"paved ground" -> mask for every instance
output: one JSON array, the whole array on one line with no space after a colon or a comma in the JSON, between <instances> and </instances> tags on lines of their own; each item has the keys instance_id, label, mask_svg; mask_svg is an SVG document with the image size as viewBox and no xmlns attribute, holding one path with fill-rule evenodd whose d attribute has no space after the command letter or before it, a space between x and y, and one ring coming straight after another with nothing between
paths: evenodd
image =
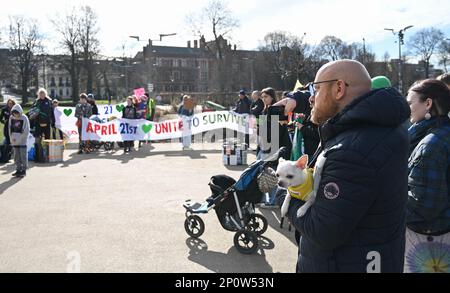
<instances>
[{"instance_id":1,"label":"paved ground","mask_svg":"<svg viewBox=\"0 0 450 293\"><path fill-rule=\"evenodd\" d=\"M222 229L214 213L203 216L206 226L205 234L198 240L190 239L184 231L184 211L182 204L187 199L202 201L211 194L207 184L212 175L225 174L238 178L244 167L228 168L222 165L219 144L195 145L196 152L181 152L179 143L175 145L159 143L144 147L141 151L125 156L122 151L108 153L104 152L81 156L70 150L65 151L65 162L60 164L31 165L27 177L21 180L10 179L15 167L11 164L0 166L0 272L65 272L73 266L79 254L81 261L80 272L294 272L296 259L296 248L293 233L278 228L278 213L271 211L260 211L268 218L270 226L264 237L260 239L262 248L254 256L241 255L233 246L233 234ZM255 157L252 153L248 161L253 161Z\"/></svg>"}]
</instances>

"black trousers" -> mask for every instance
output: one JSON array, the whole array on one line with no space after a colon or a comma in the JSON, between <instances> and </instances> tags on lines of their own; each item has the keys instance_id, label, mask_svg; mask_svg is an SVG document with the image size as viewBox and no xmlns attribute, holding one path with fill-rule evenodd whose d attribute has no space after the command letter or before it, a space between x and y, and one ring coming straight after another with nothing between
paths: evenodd
<instances>
[{"instance_id":1,"label":"black trousers","mask_svg":"<svg viewBox=\"0 0 450 293\"><path fill-rule=\"evenodd\" d=\"M35 128L35 132L34 134L35 138L39 138L43 136L46 138L44 139L50 139L51 133L51 129L50 124L46 124L48 125L44 127L42 127L38 124L36 124Z\"/></svg>"}]
</instances>

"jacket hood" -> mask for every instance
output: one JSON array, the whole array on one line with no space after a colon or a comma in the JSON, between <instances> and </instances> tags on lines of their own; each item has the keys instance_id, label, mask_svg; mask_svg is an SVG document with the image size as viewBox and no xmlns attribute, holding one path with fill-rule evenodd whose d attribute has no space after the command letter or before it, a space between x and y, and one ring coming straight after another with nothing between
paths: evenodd
<instances>
[{"instance_id":1,"label":"jacket hood","mask_svg":"<svg viewBox=\"0 0 450 293\"><path fill-rule=\"evenodd\" d=\"M12 107L11 112L16 111L20 113L21 115L23 114L23 110L21 106L18 104L16 104Z\"/></svg>"},{"instance_id":2,"label":"jacket hood","mask_svg":"<svg viewBox=\"0 0 450 293\"><path fill-rule=\"evenodd\" d=\"M386 127L395 127L404 123L411 116L410 108L405 98L394 88L384 88L371 91L364 95L355 99L338 114L334 117L326 122L321 128L323 140L326 140L348 129L364 125L368 125Z\"/></svg>"}]
</instances>

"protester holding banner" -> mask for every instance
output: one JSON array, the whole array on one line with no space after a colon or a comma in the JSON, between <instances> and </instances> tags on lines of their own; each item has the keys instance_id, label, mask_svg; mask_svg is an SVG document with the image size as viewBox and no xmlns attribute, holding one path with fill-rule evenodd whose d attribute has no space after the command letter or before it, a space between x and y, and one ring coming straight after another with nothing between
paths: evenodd
<instances>
[{"instance_id":1,"label":"protester holding banner","mask_svg":"<svg viewBox=\"0 0 450 293\"><path fill-rule=\"evenodd\" d=\"M145 93L145 95L147 98L147 114L146 119L149 121L154 121L154 118L156 110L156 103L154 98L150 97L148 93Z\"/></svg>"},{"instance_id":2,"label":"protester holding banner","mask_svg":"<svg viewBox=\"0 0 450 293\"><path fill-rule=\"evenodd\" d=\"M179 115L181 116L183 128L182 129L183 133L182 140L183 150L190 150L192 132L191 131L191 119L194 114L194 109L195 105L193 100L191 96L185 95L183 98L183 103L178 112Z\"/></svg>"},{"instance_id":3,"label":"protester holding banner","mask_svg":"<svg viewBox=\"0 0 450 293\"><path fill-rule=\"evenodd\" d=\"M64 138L63 132L59 129L57 129L55 123L56 119L55 119L52 125L52 127L53 135L54 139L58 139L58 135L59 135L59 139L63 140ZM58 107L59 103L60 102L56 99L55 98L52 102L52 107L54 112L57 107Z\"/></svg>"},{"instance_id":4,"label":"protester holding banner","mask_svg":"<svg viewBox=\"0 0 450 293\"><path fill-rule=\"evenodd\" d=\"M99 111L97 106L96 103L95 98L93 94L88 94L88 98L87 100L90 105L91 105L92 109L92 115L99 115Z\"/></svg>"},{"instance_id":5,"label":"protester holding banner","mask_svg":"<svg viewBox=\"0 0 450 293\"><path fill-rule=\"evenodd\" d=\"M127 119L136 119L138 118L137 113L136 106L135 108L134 102L136 101L136 97L130 96L128 97L127 98L127 104L125 108L123 110L123 114L122 118ZM134 141L132 141L126 140L128 141L124 141L124 153L129 153L134 144Z\"/></svg>"},{"instance_id":6,"label":"protester holding banner","mask_svg":"<svg viewBox=\"0 0 450 293\"><path fill-rule=\"evenodd\" d=\"M407 211L406 255L405 272L421 272L423 267L427 267L426 260L422 262L422 268L417 263L419 247L424 250L434 253L437 261L433 263L433 267L429 267L430 272L450 272L450 251L443 244L450 245L450 195L449 191L450 185L449 177L450 159L450 120L448 116L450 109L450 91L444 82L432 79L428 79L417 83L409 90L408 99L411 110L411 121L413 125L409 130L411 143L408 167L409 172L408 179L409 190L408 194ZM438 255L443 252L442 257Z\"/></svg>"},{"instance_id":7,"label":"protester holding banner","mask_svg":"<svg viewBox=\"0 0 450 293\"><path fill-rule=\"evenodd\" d=\"M77 120L76 124L78 128L79 138L79 149L78 154L82 154L84 148L86 152L89 152L88 148L85 148L89 146L89 142L88 141L84 142L82 136L82 125L83 127L82 119L85 118L89 119L92 115L92 106L88 103L88 99L87 94L83 93L80 95L80 99L79 102L76 106L75 112L75 116Z\"/></svg>"}]
</instances>

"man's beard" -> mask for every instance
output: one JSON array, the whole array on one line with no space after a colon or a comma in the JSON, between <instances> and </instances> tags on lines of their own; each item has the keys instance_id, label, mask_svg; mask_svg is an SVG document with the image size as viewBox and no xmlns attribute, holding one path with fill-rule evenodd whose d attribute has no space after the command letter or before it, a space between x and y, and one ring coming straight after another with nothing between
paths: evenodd
<instances>
[{"instance_id":1,"label":"man's beard","mask_svg":"<svg viewBox=\"0 0 450 293\"><path fill-rule=\"evenodd\" d=\"M317 107L314 106L311 113L311 120L314 124L318 125L322 125L328 120L336 115L339 111L339 107L337 102L327 93L326 97L324 98L325 102L321 110L319 112L317 108Z\"/></svg>"}]
</instances>

